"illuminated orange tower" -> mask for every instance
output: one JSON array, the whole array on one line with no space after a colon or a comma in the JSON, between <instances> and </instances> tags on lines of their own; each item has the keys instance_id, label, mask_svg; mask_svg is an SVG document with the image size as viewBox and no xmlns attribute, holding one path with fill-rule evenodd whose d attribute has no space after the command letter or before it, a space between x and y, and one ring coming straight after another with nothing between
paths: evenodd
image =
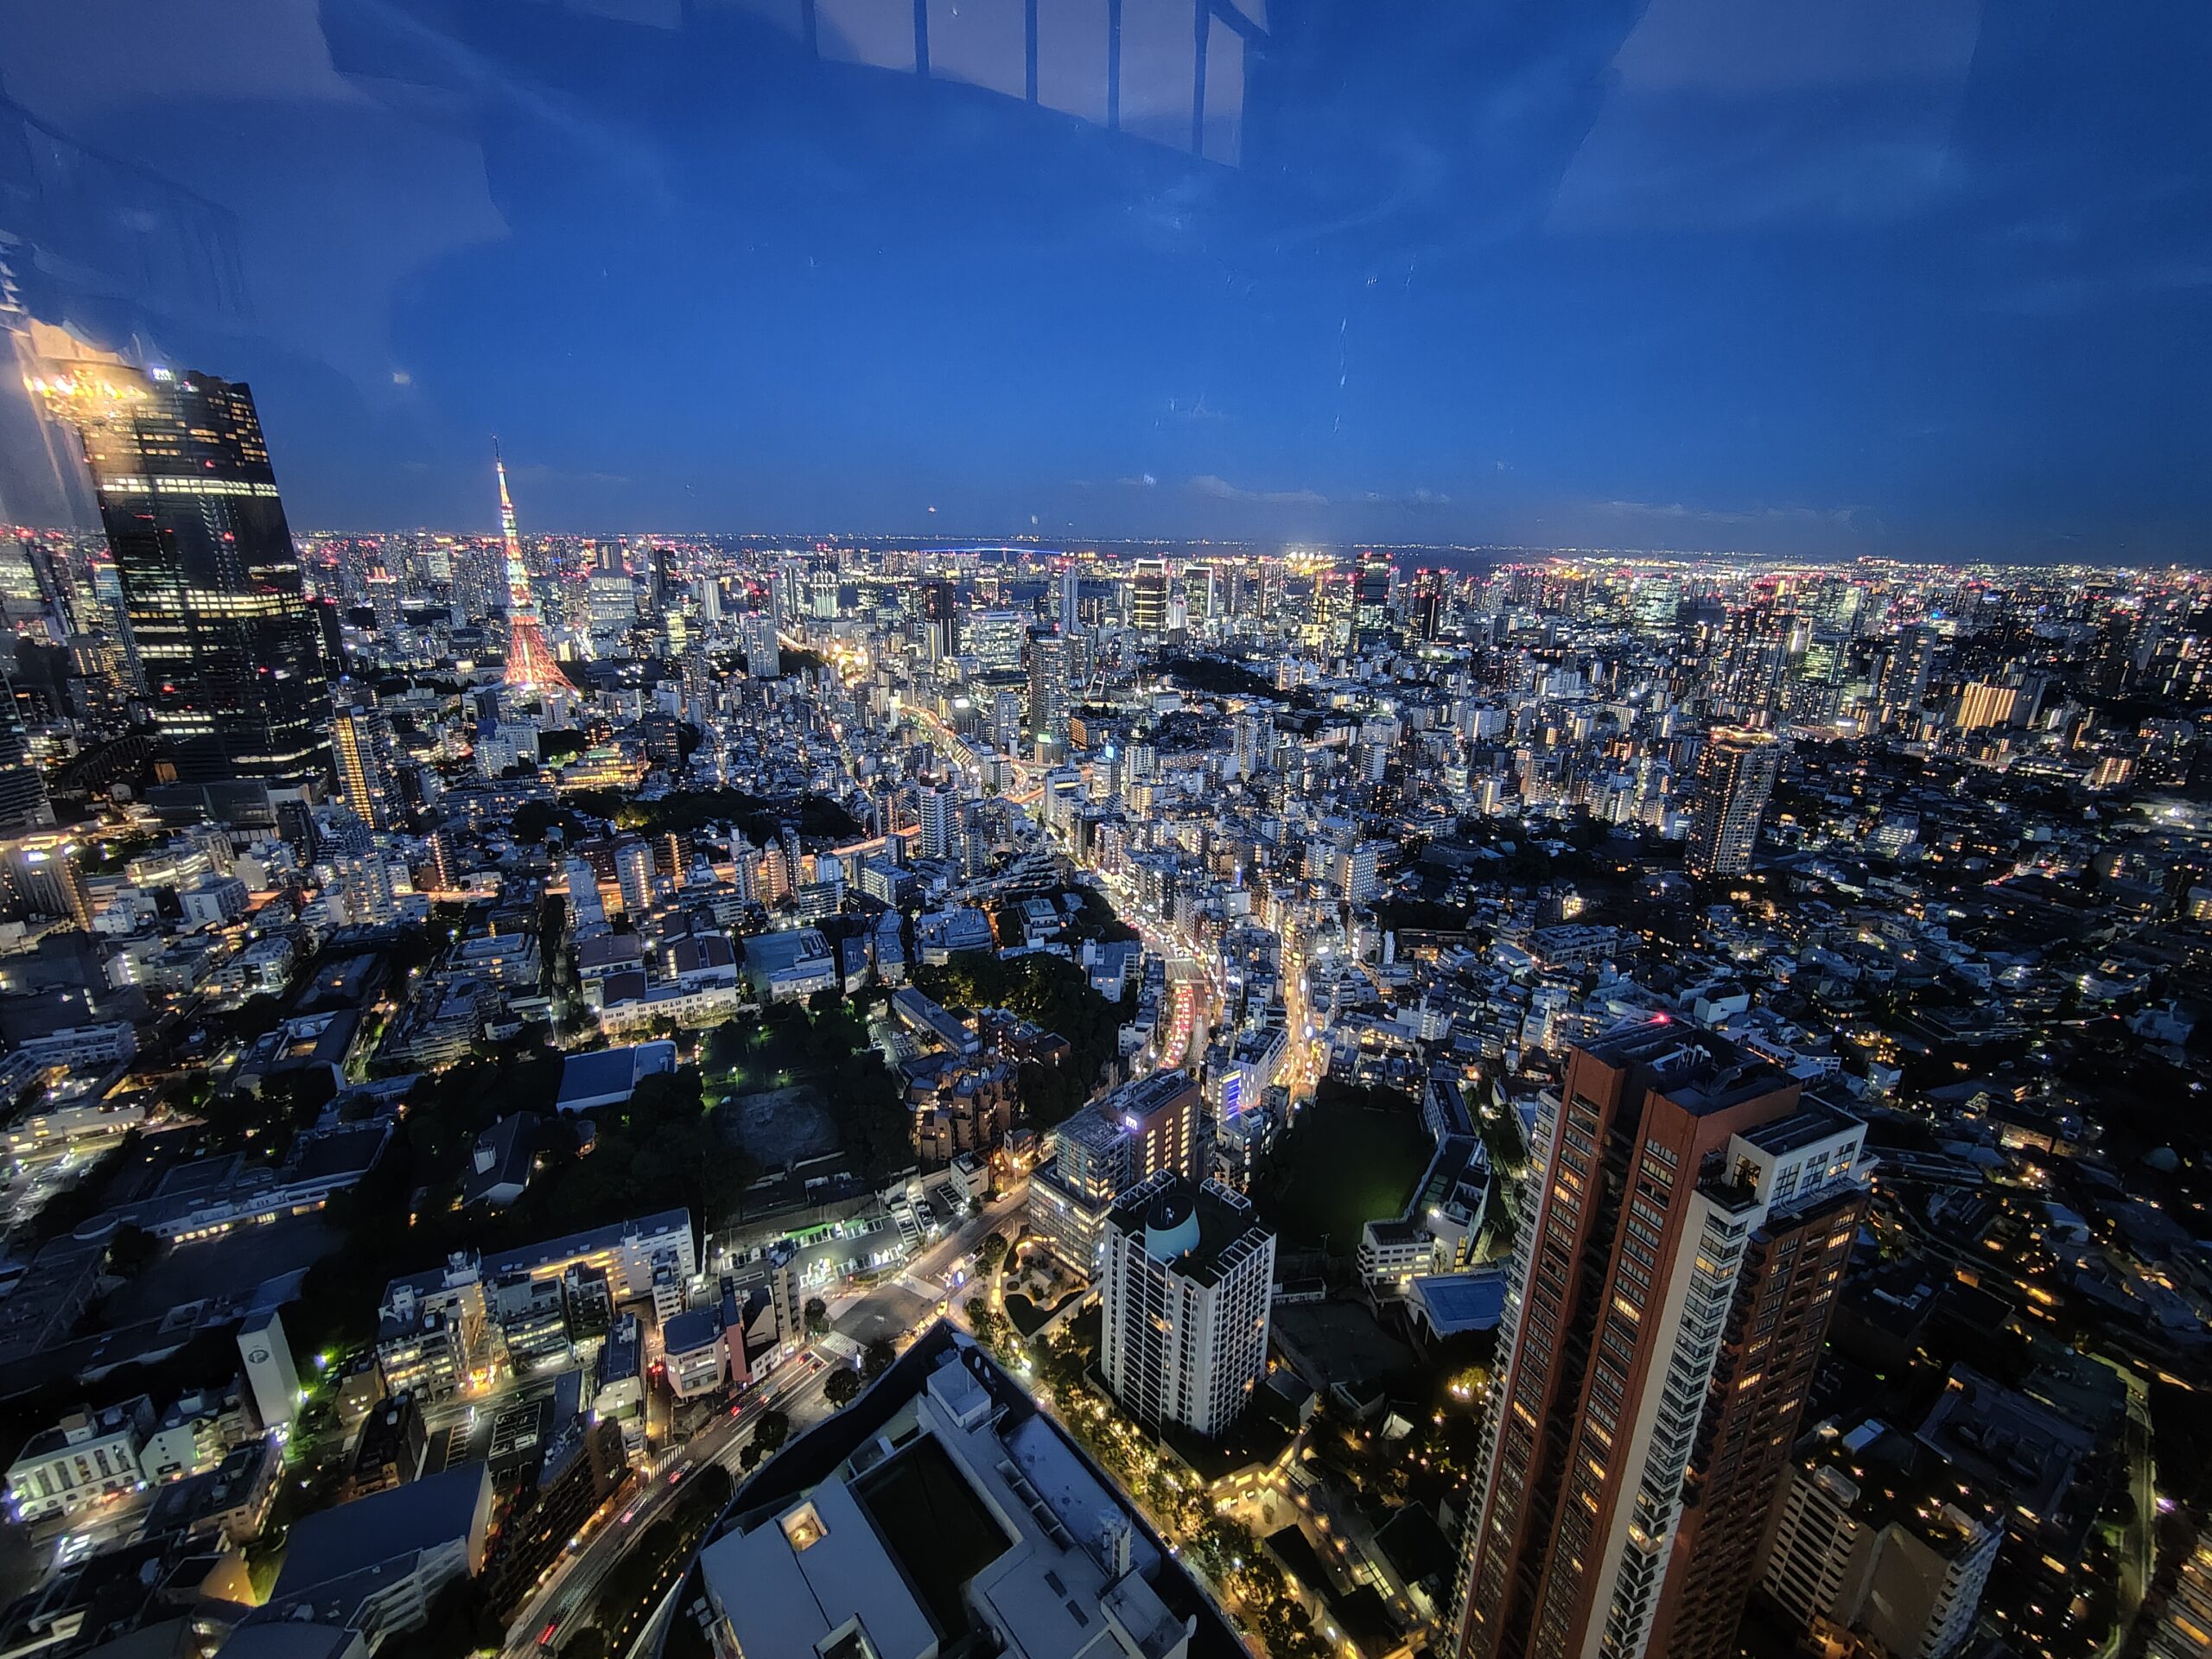
<instances>
[{"instance_id":1,"label":"illuminated orange tower","mask_svg":"<svg viewBox=\"0 0 2212 1659\"><path fill-rule=\"evenodd\" d=\"M509 594L508 608L508 639L504 678L505 685L517 692L543 694L572 688L544 638L520 543L514 510L501 457L495 441L495 461Z\"/></svg>"}]
</instances>

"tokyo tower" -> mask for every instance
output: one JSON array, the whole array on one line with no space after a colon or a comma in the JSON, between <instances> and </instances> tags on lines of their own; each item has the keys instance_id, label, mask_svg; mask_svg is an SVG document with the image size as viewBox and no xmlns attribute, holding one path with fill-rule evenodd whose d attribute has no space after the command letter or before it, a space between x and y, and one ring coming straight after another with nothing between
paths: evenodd
<instances>
[{"instance_id":1,"label":"tokyo tower","mask_svg":"<svg viewBox=\"0 0 2212 1659\"><path fill-rule=\"evenodd\" d=\"M508 587L508 638L504 678L505 685L518 693L544 694L572 688L543 636L518 537L516 517L502 461L495 441L495 461Z\"/></svg>"}]
</instances>

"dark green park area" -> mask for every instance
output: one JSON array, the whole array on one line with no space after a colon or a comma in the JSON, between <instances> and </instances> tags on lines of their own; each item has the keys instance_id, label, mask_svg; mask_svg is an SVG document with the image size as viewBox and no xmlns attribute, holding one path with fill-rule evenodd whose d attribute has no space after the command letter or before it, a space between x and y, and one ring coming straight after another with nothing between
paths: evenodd
<instances>
[{"instance_id":1,"label":"dark green park area","mask_svg":"<svg viewBox=\"0 0 2212 1659\"><path fill-rule=\"evenodd\" d=\"M1332 1256L1356 1254L1363 1222L1398 1215L1426 1167L1433 1149L1416 1102L1397 1091L1354 1086L1325 1077L1312 1101L1272 1152L1260 1176L1261 1206L1288 1245L1325 1248Z\"/></svg>"},{"instance_id":2,"label":"dark green park area","mask_svg":"<svg viewBox=\"0 0 2212 1659\"><path fill-rule=\"evenodd\" d=\"M921 964L912 972L915 987L950 1010L1003 1007L1067 1039L1069 1057L1057 1066L1029 1062L1020 1067L1020 1090L1032 1122L1041 1128L1057 1123L1084 1105L1097 1084L1102 1066L1118 1055L1118 1031L1134 1011L1134 994L1121 1002L1109 1002L1093 988L1083 969L1063 958L1042 953L1008 959L978 952L957 954L943 965Z\"/></svg>"}]
</instances>

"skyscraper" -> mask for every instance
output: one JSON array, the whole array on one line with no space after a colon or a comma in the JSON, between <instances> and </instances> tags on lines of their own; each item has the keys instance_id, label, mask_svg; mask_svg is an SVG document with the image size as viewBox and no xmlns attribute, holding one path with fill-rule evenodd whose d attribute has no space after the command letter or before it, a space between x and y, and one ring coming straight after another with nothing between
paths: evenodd
<instances>
[{"instance_id":1,"label":"skyscraper","mask_svg":"<svg viewBox=\"0 0 2212 1659\"><path fill-rule=\"evenodd\" d=\"M920 855L926 859L941 859L955 855L960 848L960 800L957 791L948 787L925 788L919 802Z\"/></svg>"},{"instance_id":2,"label":"skyscraper","mask_svg":"<svg viewBox=\"0 0 2212 1659\"><path fill-rule=\"evenodd\" d=\"M31 755L14 687L5 675L0 675L0 832L9 833L54 823L54 817L43 777Z\"/></svg>"},{"instance_id":3,"label":"skyscraper","mask_svg":"<svg viewBox=\"0 0 2212 1659\"><path fill-rule=\"evenodd\" d=\"M1174 1424L1210 1438L1224 1434L1243 1412L1264 1370L1276 1242L1248 1198L1212 1180L1195 1188L1179 1175L1162 1172L1130 1190L1114 1205L1106 1225L1100 1369L1113 1395L1141 1421L1155 1427Z\"/></svg>"},{"instance_id":4,"label":"skyscraper","mask_svg":"<svg viewBox=\"0 0 2212 1659\"><path fill-rule=\"evenodd\" d=\"M320 637L249 388L191 372L137 368L79 346L54 330L39 330L39 341L72 353L48 356L31 383L52 412L79 434L121 584L133 657L141 668L161 747L184 785L219 817L239 823L273 823L275 802L312 798L329 770L327 679Z\"/></svg>"},{"instance_id":5,"label":"skyscraper","mask_svg":"<svg viewBox=\"0 0 2212 1659\"><path fill-rule=\"evenodd\" d=\"M924 631L926 656L932 661L945 661L957 653L960 645L958 590L952 582L935 577L921 583L918 591L919 613Z\"/></svg>"},{"instance_id":6,"label":"skyscraper","mask_svg":"<svg viewBox=\"0 0 2212 1659\"><path fill-rule=\"evenodd\" d=\"M1916 625L1902 629L1885 652L1877 689L1878 714L1885 725L1912 724L1934 674L1942 641L1934 630L1923 625Z\"/></svg>"},{"instance_id":7,"label":"skyscraper","mask_svg":"<svg viewBox=\"0 0 2212 1659\"><path fill-rule=\"evenodd\" d=\"M1070 710L1070 640L1064 635L1042 635L1033 638L1029 645L1027 721L1032 736L1064 743L1067 736Z\"/></svg>"},{"instance_id":8,"label":"skyscraper","mask_svg":"<svg viewBox=\"0 0 2212 1659\"><path fill-rule=\"evenodd\" d=\"M1211 562L1200 562L1186 567L1184 575L1184 591L1186 616L1193 624L1211 620L1220 613L1216 568Z\"/></svg>"},{"instance_id":9,"label":"skyscraper","mask_svg":"<svg viewBox=\"0 0 2212 1659\"><path fill-rule=\"evenodd\" d=\"M504 677L505 685L523 700L570 687L544 638L531 579L524 559L503 461L495 447L495 462L508 591L507 602L508 634Z\"/></svg>"},{"instance_id":10,"label":"skyscraper","mask_svg":"<svg viewBox=\"0 0 2212 1659\"><path fill-rule=\"evenodd\" d=\"M965 632L967 650L975 656L979 670L985 673L1020 674L1031 620L1027 613L1011 609L995 609L975 612L969 617Z\"/></svg>"},{"instance_id":11,"label":"skyscraper","mask_svg":"<svg viewBox=\"0 0 2212 1659\"><path fill-rule=\"evenodd\" d=\"M1778 776L1783 753L1780 743L1757 732L1718 729L1710 735L1696 762L1696 799L1684 864L1690 874L1700 878L1738 876L1749 870L1758 839L1761 818Z\"/></svg>"},{"instance_id":12,"label":"skyscraper","mask_svg":"<svg viewBox=\"0 0 2212 1659\"><path fill-rule=\"evenodd\" d=\"M774 679L781 677L780 654L775 614L769 610L749 612L740 624L741 640L745 652L747 677L755 679Z\"/></svg>"},{"instance_id":13,"label":"skyscraper","mask_svg":"<svg viewBox=\"0 0 2212 1659\"><path fill-rule=\"evenodd\" d=\"M334 762L340 798L350 810L374 830L391 830L395 817L395 796L385 753L388 740L382 715L372 706L362 706L341 692L335 706L331 728Z\"/></svg>"},{"instance_id":14,"label":"skyscraper","mask_svg":"<svg viewBox=\"0 0 2212 1659\"><path fill-rule=\"evenodd\" d=\"M1567 1655L1710 1659L1729 1653L1865 1200L1858 1170L1865 1125L1801 1096L1798 1084L1775 1067L1716 1034L1662 1016L1614 1032L1572 1054L1561 1090L1545 1099L1537 1119L1498 1350L1504 1362L1496 1382L1457 1594L1461 1659L1567 1659Z\"/></svg>"},{"instance_id":15,"label":"skyscraper","mask_svg":"<svg viewBox=\"0 0 2212 1659\"><path fill-rule=\"evenodd\" d=\"M1389 609L1394 571L1388 556L1370 550L1361 556L1352 588L1353 648L1359 649L1387 640L1390 632Z\"/></svg>"},{"instance_id":16,"label":"skyscraper","mask_svg":"<svg viewBox=\"0 0 2212 1659\"><path fill-rule=\"evenodd\" d=\"M1417 573L1414 586L1412 609L1412 626L1414 637L1424 642L1433 642L1441 636L1445 583L1445 572L1433 569L1424 569Z\"/></svg>"},{"instance_id":17,"label":"skyscraper","mask_svg":"<svg viewBox=\"0 0 2212 1659\"><path fill-rule=\"evenodd\" d=\"M1168 619L1169 575L1164 563L1147 560L1140 563L1131 585L1129 621L1131 627L1141 634L1157 635L1166 632Z\"/></svg>"}]
</instances>

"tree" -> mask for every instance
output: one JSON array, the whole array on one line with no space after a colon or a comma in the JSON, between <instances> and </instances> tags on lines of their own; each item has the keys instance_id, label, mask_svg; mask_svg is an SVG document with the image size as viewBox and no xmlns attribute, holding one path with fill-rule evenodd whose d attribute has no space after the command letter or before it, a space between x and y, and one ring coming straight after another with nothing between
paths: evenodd
<instances>
[{"instance_id":1,"label":"tree","mask_svg":"<svg viewBox=\"0 0 2212 1659\"><path fill-rule=\"evenodd\" d=\"M828 1309L825 1303L820 1297L810 1297L804 1305L804 1315L807 1330L810 1336L820 1337L827 1334L829 1330Z\"/></svg>"},{"instance_id":2,"label":"tree","mask_svg":"<svg viewBox=\"0 0 2212 1659\"><path fill-rule=\"evenodd\" d=\"M897 1351L889 1339L880 1338L870 1343L864 1352L861 1363L861 1375L864 1382L873 1382L889 1370L895 1362Z\"/></svg>"},{"instance_id":3,"label":"tree","mask_svg":"<svg viewBox=\"0 0 2212 1659\"><path fill-rule=\"evenodd\" d=\"M779 1449L788 1439L791 1426L789 1418L784 1412L772 1408L764 1411L756 1418L753 1432L752 1444L760 1447L765 1454Z\"/></svg>"},{"instance_id":4,"label":"tree","mask_svg":"<svg viewBox=\"0 0 2212 1659\"><path fill-rule=\"evenodd\" d=\"M863 1385L859 1373L847 1367L842 1367L830 1373L824 1384L825 1396L833 1407L842 1408L858 1395Z\"/></svg>"},{"instance_id":5,"label":"tree","mask_svg":"<svg viewBox=\"0 0 2212 1659\"><path fill-rule=\"evenodd\" d=\"M1008 1253L1009 1247L1003 1234L994 1231L986 1235L979 1246L978 1259L985 1272L995 1271L1003 1262Z\"/></svg>"},{"instance_id":6,"label":"tree","mask_svg":"<svg viewBox=\"0 0 2212 1659\"><path fill-rule=\"evenodd\" d=\"M511 832L518 841L527 842L542 842L550 830L561 821L560 810L550 803L533 800L524 802L517 810L510 823Z\"/></svg>"},{"instance_id":7,"label":"tree","mask_svg":"<svg viewBox=\"0 0 2212 1659\"><path fill-rule=\"evenodd\" d=\"M124 1224L118 1229L110 1242L108 1261L109 1270L122 1278L136 1278L151 1265L161 1249L160 1240L135 1224Z\"/></svg>"}]
</instances>

